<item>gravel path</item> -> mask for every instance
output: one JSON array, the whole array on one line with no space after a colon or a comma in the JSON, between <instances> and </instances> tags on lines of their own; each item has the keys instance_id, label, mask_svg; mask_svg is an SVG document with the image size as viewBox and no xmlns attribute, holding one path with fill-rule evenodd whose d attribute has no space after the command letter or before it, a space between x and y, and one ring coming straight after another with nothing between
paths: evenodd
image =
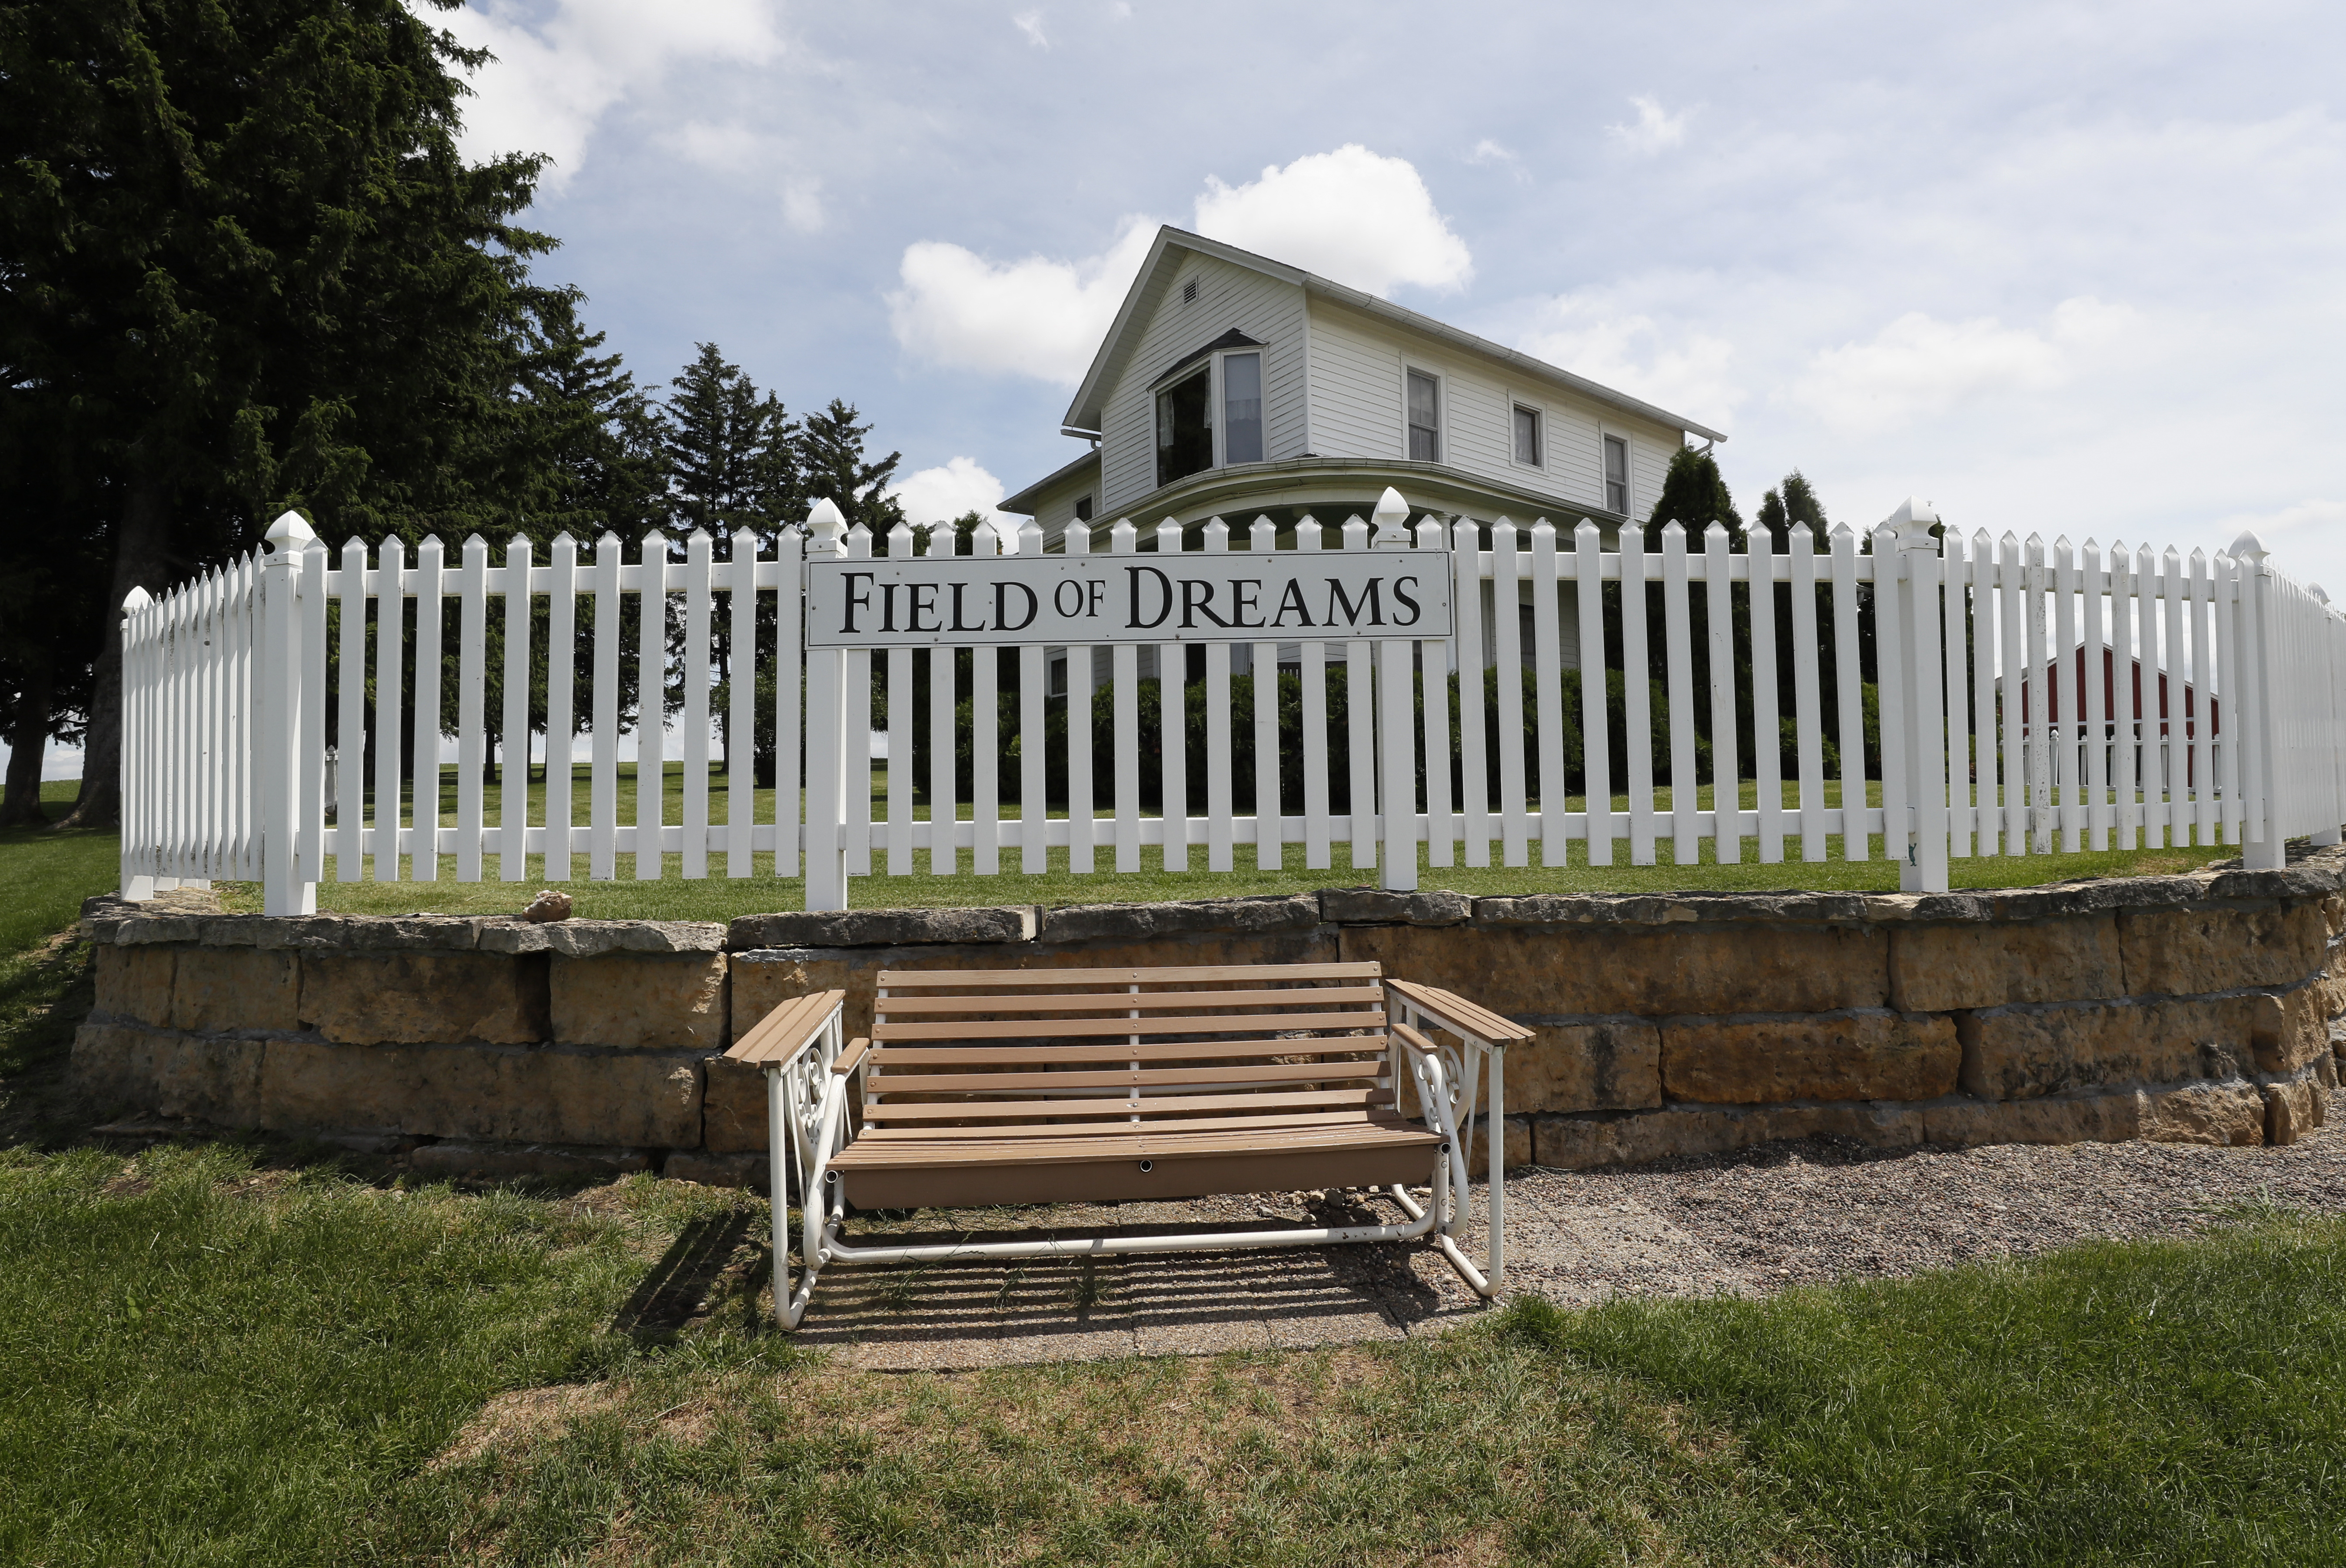
<instances>
[{"instance_id":1,"label":"gravel path","mask_svg":"<svg viewBox=\"0 0 2346 1568\"><path fill-rule=\"evenodd\" d=\"M1874 1152L1815 1139L1622 1170L1526 1172L1508 1180L1509 1288L1577 1306L1621 1297L1763 1293L1792 1284L1905 1274L1980 1258L2032 1254L2085 1238L2182 1235L2252 1205L2346 1214L2346 1095L2332 1096L2331 1125L2291 1147L2235 1149L2144 1143ZM949 1265L917 1271L841 1268L826 1273L801 1336L866 1368L951 1369L1010 1363L1389 1340L1443 1331L1474 1316L1480 1307L1433 1249L1420 1246L1102 1258L1091 1264ZM1060 1233L1108 1225L1360 1223L1398 1218L1389 1201L1335 1194L1015 1214ZM922 1214L897 1227L852 1221L850 1235L897 1228L928 1231L946 1216ZM1481 1253L1481 1227L1469 1224L1460 1240L1473 1257Z\"/></svg>"}]
</instances>

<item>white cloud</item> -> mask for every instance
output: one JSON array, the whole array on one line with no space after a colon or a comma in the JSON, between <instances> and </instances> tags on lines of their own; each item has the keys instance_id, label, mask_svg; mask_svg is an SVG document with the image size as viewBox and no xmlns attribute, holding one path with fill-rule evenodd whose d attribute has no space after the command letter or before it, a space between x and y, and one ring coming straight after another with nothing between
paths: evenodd
<instances>
[{"instance_id":1,"label":"white cloud","mask_svg":"<svg viewBox=\"0 0 2346 1568\"><path fill-rule=\"evenodd\" d=\"M1466 244L1452 231L1414 167L1405 159L1378 156L1358 144L1347 144L1331 152L1303 156L1284 168L1266 167L1258 179L1233 188L1212 177L1196 204L1196 231L1382 297L1402 283L1448 291L1462 287L1472 278L1472 258Z\"/></svg>"},{"instance_id":2,"label":"white cloud","mask_svg":"<svg viewBox=\"0 0 2346 1568\"><path fill-rule=\"evenodd\" d=\"M949 523L973 511L983 514L1002 536L1005 551L1015 553L1019 519L997 510L1007 491L1004 483L969 456L955 455L941 466L916 471L889 492L900 504L908 521L916 524Z\"/></svg>"},{"instance_id":3,"label":"white cloud","mask_svg":"<svg viewBox=\"0 0 2346 1568\"><path fill-rule=\"evenodd\" d=\"M1524 168L1519 155L1494 139L1487 137L1479 140L1464 159L1471 165L1505 168L1518 183L1529 183L1529 174Z\"/></svg>"},{"instance_id":4,"label":"white cloud","mask_svg":"<svg viewBox=\"0 0 2346 1568\"><path fill-rule=\"evenodd\" d=\"M2061 302L2044 332L2007 327L1991 317L1945 322L1918 311L1902 315L1864 343L1852 342L1815 353L1806 373L1790 388L1790 399L1841 434L1885 432L1973 401L2050 390L2068 382L2098 352L2137 327L2139 315L2129 308L2081 296Z\"/></svg>"},{"instance_id":5,"label":"white cloud","mask_svg":"<svg viewBox=\"0 0 2346 1568\"><path fill-rule=\"evenodd\" d=\"M1038 8L1015 15L1012 17L1014 24L1026 37L1032 46L1047 50L1051 46L1042 25L1042 14Z\"/></svg>"},{"instance_id":6,"label":"white cloud","mask_svg":"<svg viewBox=\"0 0 2346 1568\"><path fill-rule=\"evenodd\" d=\"M1593 294L1558 296L1542 313L1552 324L1526 334L1518 344L1526 353L1686 417L1721 425L1744 395L1729 372L1735 351L1730 341L1680 324L1660 322L1647 313L1617 310Z\"/></svg>"},{"instance_id":7,"label":"white cloud","mask_svg":"<svg viewBox=\"0 0 2346 1568\"><path fill-rule=\"evenodd\" d=\"M560 0L550 17L535 24L510 0L477 0L475 5L427 16L470 47L487 48L496 57L472 75L460 146L466 156L476 160L513 152L544 153L555 160L542 180L549 190L559 189L583 163L588 140L603 114L660 80L672 66L709 62L760 66L783 52L775 0L698 0L684 5L659 0Z\"/></svg>"},{"instance_id":8,"label":"white cloud","mask_svg":"<svg viewBox=\"0 0 2346 1568\"><path fill-rule=\"evenodd\" d=\"M1006 372L1070 385L1080 380L1154 239L1156 223L1144 218L1126 219L1115 243L1103 255L1072 263L1035 256L999 266L958 245L924 240L906 247L900 266L901 289L886 297L898 345L917 357L943 365L994 372Z\"/></svg>"},{"instance_id":9,"label":"white cloud","mask_svg":"<svg viewBox=\"0 0 2346 1568\"><path fill-rule=\"evenodd\" d=\"M1606 128L1606 137L1630 153L1650 157L1684 143L1690 110L1682 110L1674 116L1666 112L1658 99L1650 95L1638 95L1628 100L1638 113L1635 124L1609 124Z\"/></svg>"}]
</instances>

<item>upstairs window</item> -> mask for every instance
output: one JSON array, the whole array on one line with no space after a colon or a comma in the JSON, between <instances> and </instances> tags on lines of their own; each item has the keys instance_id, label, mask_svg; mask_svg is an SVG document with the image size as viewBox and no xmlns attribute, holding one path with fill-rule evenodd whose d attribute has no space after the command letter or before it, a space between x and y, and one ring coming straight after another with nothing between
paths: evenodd
<instances>
[{"instance_id":1,"label":"upstairs window","mask_svg":"<svg viewBox=\"0 0 2346 1568\"><path fill-rule=\"evenodd\" d=\"M1603 439L1605 504L1608 511L1626 516L1629 511L1628 463L1627 443L1623 437L1606 436Z\"/></svg>"},{"instance_id":2,"label":"upstairs window","mask_svg":"<svg viewBox=\"0 0 2346 1568\"><path fill-rule=\"evenodd\" d=\"M1264 452L1261 356L1258 353L1229 354L1223 358L1224 462L1232 464L1263 462Z\"/></svg>"},{"instance_id":3,"label":"upstairs window","mask_svg":"<svg viewBox=\"0 0 2346 1568\"><path fill-rule=\"evenodd\" d=\"M1413 461L1440 463L1439 391L1436 377L1412 370L1407 374L1407 414L1408 458Z\"/></svg>"},{"instance_id":4,"label":"upstairs window","mask_svg":"<svg viewBox=\"0 0 2346 1568\"><path fill-rule=\"evenodd\" d=\"M1087 522L1092 520L1094 513L1094 500L1091 494L1087 494L1077 498L1074 506L1074 515L1077 521Z\"/></svg>"},{"instance_id":5,"label":"upstairs window","mask_svg":"<svg viewBox=\"0 0 2346 1568\"><path fill-rule=\"evenodd\" d=\"M1516 405L1513 411L1514 458L1517 463L1538 467L1542 463L1541 413L1535 409Z\"/></svg>"},{"instance_id":6,"label":"upstairs window","mask_svg":"<svg viewBox=\"0 0 2346 1568\"><path fill-rule=\"evenodd\" d=\"M1213 446L1209 369L1202 366L1195 374L1158 393L1156 403L1157 481L1160 487L1213 465Z\"/></svg>"}]
</instances>

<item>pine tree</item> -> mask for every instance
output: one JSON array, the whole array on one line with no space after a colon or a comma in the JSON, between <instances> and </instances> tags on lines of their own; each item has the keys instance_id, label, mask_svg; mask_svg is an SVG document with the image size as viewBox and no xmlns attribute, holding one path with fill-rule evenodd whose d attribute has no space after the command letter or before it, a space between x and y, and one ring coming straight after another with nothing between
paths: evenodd
<instances>
[{"instance_id":1,"label":"pine tree","mask_svg":"<svg viewBox=\"0 0 2346 1568\"><path fill-rule=\"evenodd\" d=\"M1778 553L1786 550L1790 527L1796 524L1809 528L1820 553L1828 548L1830 524L1821 502L1800 471L1797 468L1785 476L1779 488L1772 488L1765 494L1756 521L1767 530Z\"/></svg>"},{"instance_id":2,"label":"pine tree","mask_svg":"<svg viewBox=\"0 0 2346 1568\"><path fill-rule=\"evenodd\" d=\"M804 420L799 445L805 494L808 501L828 497L840 508L850 527L862 524L874 535L875 553L883 553L882 538L904 521L901 504L885 493L902 458L895 451L875 463L865 460L865 443L872 426L858 423L859 412L852 406L835 397L825 410Z\"/></svg>"},{"instance_id":3,"label":"pine tree","mask_svg":"<svg viewBox=\"0 0 2346 1568\"><path fill-rule=\"evenodd\" d=\"M1682 445L1671 457L1659 497L1646 527L1646 547L1651 552L1659 550L1662 529L1670 522L1678 522L1687 532L1688 549L1700 551L1703 532L1715 521L1726 525L1737 549L1744 548L1745 528L1715 459L1708 450Z\"/></svg>"}]
</instances>

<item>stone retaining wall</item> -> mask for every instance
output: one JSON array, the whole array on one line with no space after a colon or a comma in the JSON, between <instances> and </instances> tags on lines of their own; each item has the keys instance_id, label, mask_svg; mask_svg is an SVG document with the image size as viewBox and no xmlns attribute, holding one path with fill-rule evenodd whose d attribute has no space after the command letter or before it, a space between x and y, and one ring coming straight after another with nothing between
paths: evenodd
<instances>
[{"instance_id":1,"label":"stone retaining wall","mask_svg":"<svg viewBox=\"0 0 2346 1568\"><path fill-rule=\"evenodd\" d=\"M2276 872L2215 871L1979 893L1472 897L1354 890L1189 903L760 915L718 923L169 914L100 899L85 914L97 953L97 1005L74 1044L78 1082L106 1105L401 1150L423 1169L513 1174L656 1168L704 1180L758 1180L765 1138L762 1080L719 1054L770 1008L809 989L845 988L851 1034L869 1028L874 976L885 967L1024 968L1379 960L1389 972L1454 989L1539 1031L1508 1055L1508 1159L1576 1168L1826 1134L1882 1146L2149 1138L2235 1145L2290 1142L2320 1120L2338 1072L2330 1023L2346 1010L2346 851L2329 849Z\"/></svg>"}]
</instances>

